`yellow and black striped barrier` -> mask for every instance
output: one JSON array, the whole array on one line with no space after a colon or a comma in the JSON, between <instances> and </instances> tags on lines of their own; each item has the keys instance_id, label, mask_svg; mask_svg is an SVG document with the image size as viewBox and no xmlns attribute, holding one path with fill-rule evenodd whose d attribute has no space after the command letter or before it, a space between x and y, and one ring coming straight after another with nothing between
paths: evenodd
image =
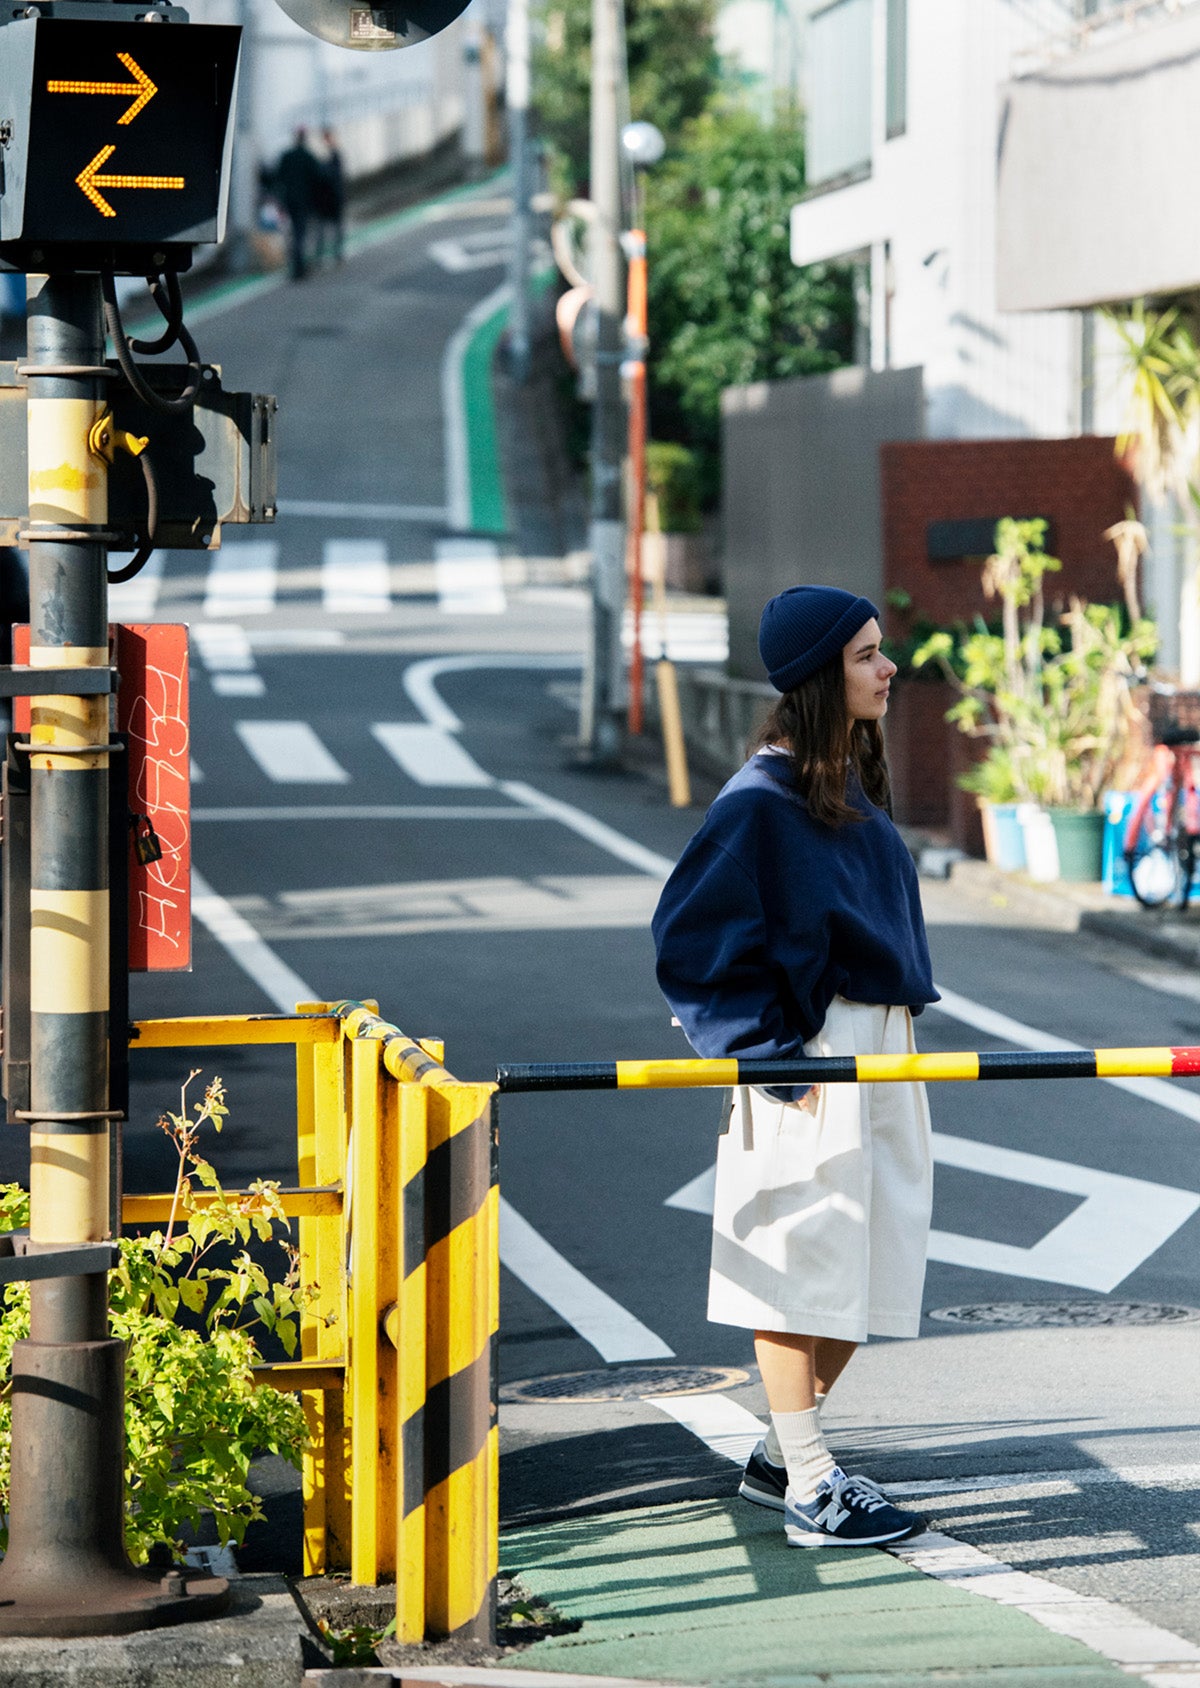
<instances>
[{"instance_id":1,"label":"yellow and black striped barrier","mask_svg":"<svg viewBox=\"0 0 1200 1688\"><path fill-rule=\"evenodd\" d=\"M692 1059L502 1065L497 1071L497 1089L502 1093L599 1089L677 1089L699 1087L814 1085L829 1083L881 1083L1067 1079L1148 1076L1200 1076L1200 1047L1144 1047L1086 1050L958 1052L840 1057L804 1057L793 1060Z\"/></svg>"},{"instance_id":2,"label":"yellow and black striped barrier","mask_svg":"<svg viewBox=\"0 0 1200 1688\"><path fill-rule=\"evenodd\" d=\"M299 1359L260 1368L260 1382L301 1395L311 1435L303 1467L305 1574L346 1570L355 1584L396 1581L398 1639L406 1642L455 1635L493 1641L498 1547L498 1432L496 1410L496 1345L499 1317L499 1247L494 1084L457 1082L441 1064L441 1044L416 1042L378 1017L374 1002L300 1003L295 1014L146 1021L133 1026L132 1048L211 1047L235 1044L293 1044L296 1051L299 1186L281 1192L285 1213L298 1219L302 1281L317 1293L301 1323ZM171 1196L125 1197L121 1212L126 1223L154 1223L170 1212Z\"/></svg>"}]
</instances>

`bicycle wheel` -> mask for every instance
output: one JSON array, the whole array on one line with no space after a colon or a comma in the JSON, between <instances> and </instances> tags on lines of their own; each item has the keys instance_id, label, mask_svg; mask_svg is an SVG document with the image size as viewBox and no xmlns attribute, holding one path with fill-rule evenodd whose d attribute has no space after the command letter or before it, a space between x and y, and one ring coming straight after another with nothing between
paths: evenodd
<instances>
[{"instance_id":1,"label":"bicycle wheel","mask_svg":"<svg viewBox=\"0 0 1200 1688\"><path fill-rule=\"evenodd\" d=\"M1156 789L1126 836L1124 852L1133 894L1142 906L1151 908L1186 899L1190 887L1194 841L1176 834L1177 793L1173 783Z\"/></svg>"},{"instance_id":2,"label":"bicycle wheel","mask_svg":"<svg viewBox=\"0 0 1200 1688\"><path fill-rule=\"evenodd\" d=\"M1196 835L1181 826L1177 832L1177 854L1179 865L1180 884L1176 899L1177 905L1185 910L1188 906L1195 873L1198 841Z\"/></svg>"}]
</instances>

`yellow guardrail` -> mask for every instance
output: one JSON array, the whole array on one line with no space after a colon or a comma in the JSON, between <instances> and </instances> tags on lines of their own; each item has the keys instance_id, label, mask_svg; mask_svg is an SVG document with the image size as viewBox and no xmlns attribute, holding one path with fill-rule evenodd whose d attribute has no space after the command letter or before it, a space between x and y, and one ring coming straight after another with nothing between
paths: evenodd
<instances>
[{"instance_id":1,"label":"yellow guardrail","mask_svg":"<svg viewBox=\"0 0 1200 1688\"><path fill-rule=\"evenodd\" d=\"M283 1191L284 1212L298 1219L302 1281L318 1291L302 1322L299 1360L262 1368L263 1383L300 1393L310 1432L303 1465L305 1574L347 1569L355 1584L396 1581L398 1640L458 1634L493 1638L498 1547L498 1442L495 1347L500 1316L495 1084L458 1082L443 1066L441 1044L414 1040L378 1017L375 1003L299 1003L296 1014L152 1020L132 1026L131 1049L291 1043L296 1050L297 1186ZM125 1196L123 1223L153 1223L168 1216L171 1197Z\"/></svg>"}]
</instances>

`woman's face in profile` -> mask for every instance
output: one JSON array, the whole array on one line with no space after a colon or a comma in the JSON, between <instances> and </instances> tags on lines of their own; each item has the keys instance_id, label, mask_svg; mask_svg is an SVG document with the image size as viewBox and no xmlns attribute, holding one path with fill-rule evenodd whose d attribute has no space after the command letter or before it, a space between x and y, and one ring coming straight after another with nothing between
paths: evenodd
<instances>
[{"instance_id":1,"label":"woman's face in profile","mask_svg":"<svg viewBox=\"0 0 1200 1688\"><path fill-rule=\"evenodd\" d=\"M896 666L881 650L881 630L877 621L873 618L865 624L844 648L843 655L847 711L851 720L881 720L887 711L891 677L897 672Z\"/></svg>"}]
</instances>

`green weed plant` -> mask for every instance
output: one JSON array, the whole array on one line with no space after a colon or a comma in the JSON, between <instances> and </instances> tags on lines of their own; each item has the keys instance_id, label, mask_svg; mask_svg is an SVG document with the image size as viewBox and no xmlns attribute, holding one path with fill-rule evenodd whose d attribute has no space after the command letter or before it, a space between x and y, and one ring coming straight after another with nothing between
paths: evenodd
<instances>
[{"instance_id":1,"label":"green weed plant","mask_svg":"<svg viewBox=\"0 0 1200 1688\"><path fill-rule=\"evenodd\" d=\"M199 1529L203 1513L211 1513L222 1545L241 1545L248 1525L264 1517L260 1501L247 1485L251 1460L261 1453L279 1454L298 1466L307 1432L298 1398L254 1383L264 1333L277 1340L289 1358L296 1353L300 1317L315 1293L303 1286L277 1181L257 1180L245 1192L227 1192L197 1145L203 1126L219 1132L228 1113L222 1081L215 1077L188 1112L188 1090L200 1073L197 1068L182 1085L179 1112L163 1114L158 1123L177 1151L177 1172L171 1212L165 1229L119 1239L120 1262L109 1275L110 1331L125 1343L126 1546L132 1560L143 1563L158 1542L182 1554L181 1531ZM11 1358L13 1343L29 1334L29 1291L23 1283L6 1287L0 1307L0 1545L7 1545L11 1433ZM0 1185L0 1233L28 1225L29 1196L19 1185ZM284 1272L273 1280L247 1251L251 1241L281 1244Z\"/></svg>"}]
</instances>

